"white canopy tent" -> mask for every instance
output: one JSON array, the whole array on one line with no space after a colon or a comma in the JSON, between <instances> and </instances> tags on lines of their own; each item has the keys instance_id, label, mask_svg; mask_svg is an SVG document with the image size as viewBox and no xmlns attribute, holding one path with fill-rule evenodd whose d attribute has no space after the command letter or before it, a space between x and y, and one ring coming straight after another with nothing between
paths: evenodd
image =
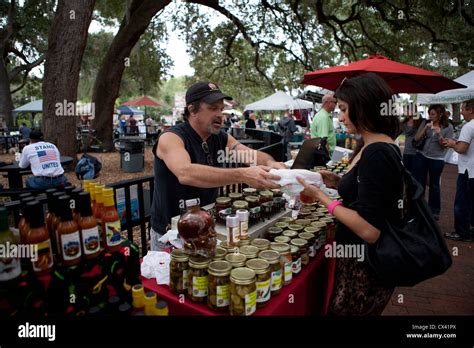
<instances>
[{"instance_id":1,"label":"white canopy tent","mask_svg":"<svg viewBox=\"0 0 474 348\"><path fill-rule=\"evenodd\" d=\"M14 113L23 112L42 112L43 110L43 102L40 98L40 100L36 100L23 105L13 110Z\"/></svg>"},{"instance_id":2,"label":"white canopy tent","mask_svg":"<svg viewBox=\"0 0 474 348\"><path fill-rule=\"evenodd\" d=\"M474 70L473 70L453 80L467 86L467 88L462 88L443 91L436 94L417 94L417 103L422 105L435 104L439 103L441 104L460 103L466 100L474 98Z\"/></svg>"},{"instance_id":3,"label":"white canopy tent","mask_svg":"<svg viewBox=\"0 0 474 348\"><path fill-rule=\"evenodd\" d=\"M306 101L302 99L294 98L281 91L277 91L276 93L265 98L250 104L246 105L245 110L287 110L292 109L296 110L307 109L312 109L314 105L310 102Z\"/></svg>"}]
</instances>

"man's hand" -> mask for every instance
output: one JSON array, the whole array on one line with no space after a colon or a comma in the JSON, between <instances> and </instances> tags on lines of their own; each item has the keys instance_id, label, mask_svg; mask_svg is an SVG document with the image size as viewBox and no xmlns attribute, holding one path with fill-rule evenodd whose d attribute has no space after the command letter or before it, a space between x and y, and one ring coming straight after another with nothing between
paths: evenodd
<instances>
[{"instance_id":1,"label":"man's hand","mask_svg":"<svg viewBox=\"0 0 474 348\"><path fill-rule=\"evenodd\" d=\"M448 148L452 148L456 146L457 141L453 139L449 139L443 138L443 146Z\"/></svg>"},{"instance_id":2,"label":"man's hand","mask_svg":"<svg viewBox=\"0 0 474 348\"><path fill-rule=\"evenodd\" d=\"M251 187L258 189L276 189L281 187L270 180L278 180L282 179L278 176L270 174L269 171L271 168L267 166L252 166L254 167L243 168L242 170L244 174L243 181Z\"/></svg>"},{"instance_id":3,"label":"man's hand","mask_svg":"<svg viewBox=\"0 0 474 348\"><path fill-rule=\"evenodd\" d=\"M330 188L337 189L340 178L340 176L332 172L325 170L320 170L319 173L321 174L323 181L326 186Z\"/></svg>"},{"instance_id":4,"label":"man's hand","mask_svg":"<svg viewBox=\"0 0 474 348\"><path fill-rule=\"evenodd\" d=\"M288 167L282 162L273 161L269 161L268 163L267 161L267 166L274 169L288 169Z\"/></svg>"}]
</instances>

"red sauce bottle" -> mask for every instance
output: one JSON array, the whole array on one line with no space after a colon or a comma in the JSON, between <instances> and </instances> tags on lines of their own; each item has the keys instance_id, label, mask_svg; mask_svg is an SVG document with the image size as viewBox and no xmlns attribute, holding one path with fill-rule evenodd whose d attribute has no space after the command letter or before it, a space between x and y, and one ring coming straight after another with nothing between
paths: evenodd
<instances>
[{"instance_id":1,"label":"red sauce bottle","mask_svg":"<svg viewBox=\"0 0 474 348\"><path fill-rule=\"evenodd\" d=\"M92 259L96 257L100 254L100 237L96 219L92 213L92 209L90 199L90 194L87 192L80 192L76 201L76 210L79 214L78 223L81 233L81 244L84 259Z\"/></svg>"},{"instance_id":2,"label":"red sauce bottle","mask_svg":"<svg viewBox=\"0 0 474 348\"><path fill-rule=\"evenodd\" d=\"M112 188L103 188L103 197L104 207L101 214L102 221L103 227L103 232L106 238L106 242L105 246L108 252L111 252L120 250L122 241L121 232L121 224L119 215L117 210L115 206L114 193Z\"/></svg>"},{"instance_id":3,"label":"red sauce bottle","mask_svg":"<svg viewBox=\"0 0 474 348\"><path fill-rule=\"evenodd\" d=\"M57 232L61 254L61 258L62 264L68 266L80 263L82 254L80 233L78 224L73 219L73 215L70 206L70 196L62 196L58 198L58 206L60 214L60 221L57 227Z\"/></svg>"}]
</instances>

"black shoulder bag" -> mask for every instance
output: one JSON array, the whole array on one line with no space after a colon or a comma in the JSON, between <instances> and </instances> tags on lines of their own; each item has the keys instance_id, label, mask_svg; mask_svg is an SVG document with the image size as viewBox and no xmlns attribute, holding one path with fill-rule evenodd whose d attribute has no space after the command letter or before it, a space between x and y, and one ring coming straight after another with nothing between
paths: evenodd
<instances>
[{"instance_id":1,"label":"black shoulder bag","mask_svg":"<svg viewBox=\"0 0 474 348\"><path fill-rule=\"evenodd\" d=\"M424 197L424 190L403 165L400 153L393 148L402 165L403 188L403 209L401 223L395 224L385 219L385 225L376 243L370 245L366 242L365 254L367 262L382 282L388 286L413 286L427 279L443 274L452 264L451 256L437 223L434 219Z\"/></svg>"},{"instance_id":2,"label":"black shoulder bag","mask_svg":"<svg viewBox=\"0 0 474 348\"><path fill-rule=\"evenodd\" d=\"M413 140L412 138L412 145L415 149L419 150L423 150L425 144L427 139L427 137L426 133L425 133L422 138L417 141L414 136ZM426 121L425 121L421 123L420 127L424 127L426 125Z\"/></svg>"}]
</instances>

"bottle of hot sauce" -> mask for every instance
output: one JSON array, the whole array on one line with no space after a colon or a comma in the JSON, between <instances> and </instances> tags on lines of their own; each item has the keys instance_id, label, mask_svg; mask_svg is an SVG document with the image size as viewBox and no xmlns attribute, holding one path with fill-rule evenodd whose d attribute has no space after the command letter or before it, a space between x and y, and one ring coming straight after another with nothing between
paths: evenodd
<instances>
[{"instance_id":1,"label":"bottle of hot sauce","mask_svg":"<svg viewBox=\"0 0 474 348\"><path fill-rule=\"evenodd\" d=\"M106 245L106 238L105 233L103 229L102 216L102 211L104 207L103 200L104 202L103 192L103 188L105 188L105 186L99 185L101 186L96 186L95 194L96 200L95 211L93 211L93 213L96 218L99 231L99 235L101 236L101 242L104 249Z\"/></svg>"},{"instance_id":2,"label":"bottle of hot sauce","mask_svg":"<svg viewBox=\"0 0 474 348\"><path fill-rule=\"evenodd\" d=\"M100 237L99 233L96 219L92 213L92 210L90 202L90 194L87 192L79 193L77 201L78 205L76 206L78 211L80 215L78 222L79 227L81 232L81 236L83 255L84 259L92 259L96 257L100 254Z\"/></svg>"},{"instance_id":3,"label":"bottle of hot sauce","mask_svg":"<svg viewBox=\"0 0 474 348\"><path fill-rule=\"evenodd\" d=\"M32 196L29 196L22 199L21 200L21 209L20 211L21 215L18 226L20 238L20 242L25 245L25 241L26 235L29 229L28 215L29 215L27 211L28 208L26 206L28 202L32 202L36 199Z\"/></svg>"},{"instance_id":4,"label":"bottle of hot sauce","mask_svg":"<svg viewBox=\"0 0 474 348\"><path fill-rule=\"evenodd\" d=\"M103 188L103 195L104 207L101 214L103 229L106 239L105 248L110 252L116 251L120 250L122 241L121 234L121 224L120 220L119 215L115 207L113 188Z\"/></svg>"},{"instance_id":5,"label":"bottle of hot sauce","mask_svg":"<svg viewBox=\"0 0 474 348\"><path fill-rule=\"evenodd\" d=\"M30 228L26 236L25 244L33 245L36 253L36 257L31 259L34 272L39 275L49 273L53 270L53 259L51 242L49 234L45 226L42 204L35 200L31 202L27 203L27 209Z\"/></svg>"},{"instance_id":6,"label":"bottle of hot sauce","mask_svg":"<svg viewBox=\"0 0 474 348\"><path fill-rule=\"evenodd\" d=\"M12 281L21 275L21 266L20 259L11 257L7 257L0 257L0 283ZM0 246L6 249L11 245L18 244L17 240L9 228L8 219L8 213L6 208L0 205Z\"/></svg>"},{"instance_id":7,"label":"bottle of hot sauce","mask_svg":"<svg viewBox=\"0 0 474 348\"><path fill-rule=\"evenodd\" d=\"M73 218L76 222L77 223L80 217L78 205L78 196L82 191L83 190L79 188L75 188L71 191L70 196L71 194L71 199L74 201Z\"/></svg>"},{"instance_id":8,"label":"bottle of hot sauce","mask_svg":"<svg viewBox=\"0 0 474 348\"><path fill-rule=\"evenodd\" d=\"M80 263L81 259L81 241L79 227L73 219L72 212L69 205L70 196L62 196L58 198L60 217L60 221L57 227L57 234L59 238L62 258L62 264L68 266Z\"/></svg>"},{"instance_id":9,"label":"bottle of hot sauce","mask_svg":"<svg viewBox=\"0 0 474 348\"><path fill-rule=\"evenodd\" d=\"M57 226L58 226L61 219L60 216L59 197L64 196L64 192L59 192L59 191L52 194L52 198L53 204L52 206L54 215L52 218L51 223L51 230L49 230L50 235L53 235L52 239L56 240L55 241L55 245L52 247L56 249L56 253L57 257L56 261L60 260L62 256L62 252L60 244L60 240L57 233Z\"/></svg>"}]
</instances>

